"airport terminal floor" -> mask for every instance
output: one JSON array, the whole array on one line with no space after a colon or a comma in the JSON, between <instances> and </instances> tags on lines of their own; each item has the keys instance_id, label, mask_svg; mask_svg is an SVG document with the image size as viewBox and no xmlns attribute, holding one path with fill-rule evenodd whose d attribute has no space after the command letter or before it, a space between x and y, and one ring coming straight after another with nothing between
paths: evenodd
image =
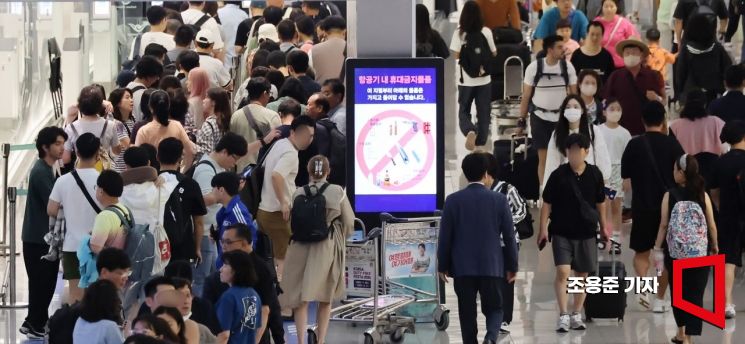
<instances>
[{"instance_id":1,"label":"airport terminal floor","mask_svg":"<svg viewBox=\"0 0 745 344\"><path fill-rule=\"evenodd\" d=\"M666 311L661 313L654 313L650 308L642 306L639 301L639 295L633 292L626 293L626 306L622 321L615 319L594 319L586 322L586 329L582 330L570 330L565 333L561 333L557 332L557 319L560 313L555 292L555 278L556 268L554 264L555 256L550 243L545 249L539 250L536 238L539 228L540 211L539 204L531 201L528 205L528 211L531 213L534 220L535 235L529 238L522 240L519 247L518 260L518 270L516 274L514 293L514 307L511 323L502 325L503 331L499 334L495 343L523 343L527 344L538 343L581 344L614 344L629 343L652 344L663 344L671 342L671 337L675 336L678 329L673 313L670 308L671 296L670 290L665 294ZM27 118L18 117L5 121L0 115L0 143L11 143L11 159L5 157L3 163L10 169L9 173L6 169L4 177L8 182L8 186L18 186L20 190L25 190L29 188L26 179L33 163L36 159L36 151L34 146L30 144L41 128L50 125L60 125L62 120L59 113L55 116L54 112L63 112L62 109L67 110L67 106L73 103L82 87L90 83L93 79L100 78L102 74L110 74L119 68L119 64L114 64L114 66L100 61L109 58L113 61L120 59L122 54L126 55L129 50L119 47L118 51L114 52L115 49L108 49L115 44L102 48L96 45L96 40L104 38L115 40L126 41L130 40L134 36L126 28L122 29L130 33L121 34L109 32L110 29L108 19L104 20L102 16L104 12L108 13L108 3L97 1L92 8L85 9L77 8L82 6L76 6L75 11L75 17L82 16L82 12L89 11L93 13L99 10L99 13L88 18L88 26L84 28L80 23L80 37L72 38L68 38L60 37L59 39L63 46L62 53L59 52L59 47L56 48L58 54L64 56L61 67L64 75L69 75L65 81L66 83L57 87L56 91L51 92L51 99L45 74L50 73L50 66L45 65L46 56L38 57L33 61L26 59L33 66L27 66L28 71L33 70L33 75L27 75L22 78L24 82L19 84L23 85L21 90L17 92L13 88L13 95L18 97L21 101L14 100L9 106L14 111L18 109L26 109L30 114ZM438 128L432 130L442 135L437 140L435 144L429 141L422 140L416 148L429 148L431 154L430 161L439 161L433 166L440 166L445 170L433 171L425 171L444 180L444 190L437 190L435 194L444 198L466 187L465 177L461 169L461 162L473 151L466 149L468 145L466 138L458 127L458 101L459 97L458 90L456 86L456 80L458 76L455 71L456 66L454 56L446 60L444 66L437 62L437 68L432 68L438 72L425 76L440 77L443 79L435 82L419 83L420 88L415 87L413 88L403 89L402 94L406 93L407 100L411 100L411 103L401 103L403 109L416 109L425 112L430 111L433 107L436 102L438 106L442 106L443 110L438 107L438 112L445 116L444 118L439 118L435 115L431 114L437 123ZM8 255L0 256L0 291L0 344L9 343L46 343L46 341L29 339L24 335L19 332L27 315L27 309L22 306L29 298L29 279L26 273L22 251L21 229L24 217L25 195L19 195L15 213L10 216L11 219L15 219L15 225L7 227L16 232L11 237L15 239L15 243L10 247L15 247L15 252L11 252L15 258L15 279L10 281L12 286L2 283L8 279L10 257ZM394 342L432 344L474 344L463 342L459 317L459 309L458 300L454 288L454 280L451 278L446 284L442 284L443 288L440 292L444 295L445 302L442 306L450 312L446 314L449 320L449 326L444 330L438 330L439 324L434 323L431 316L423 316L418 318L409 331L403 335L402 341L392 340L387 333L382 337L380 343ZM401 127L405 125L407 129L401 129L402 133L407 132L413 123L413 127L412 134L402 140L388 153L384 153L374 168L372 163L368 169L377 171L365 174L366 182L373 181L367 185L371 188L378 187L383 190L387 189L392 190L399 188L399 181L392 178L389 180L388 175L388 171L385 166L389 166L388 159L390 158L391 164L396 165L395 161L413 165L416 158L416 163L420 163L416 150L406 145L412 140L417 140L421 135L413 139L411 138L422 132L428 134L431 123L426 120L405 118L404 123ZM694 338L694 343L731 344L745 344L745 269L739 268L735 270L735 279L732 297L732 304L737 305L737 314L734 318L728 319L724 322L723 328L719 328L711 324L704 323L701 335ZM355 84L359 93L356 98L352 95L353 100L346 99L348 105L358 101L364 105L369 106L360 108L369 112L373 111L380 111L374 118L359 120L357 124L353 123L347 123L345 129L348 132L355 132L354 140L360 140L360 142L366 143L365 139L359 139L360 136L367 137L367 135L374 138L378 121L391 120L388 117L399 115L400 113L392 115L380 109L386 109L384 102L376 102L380 99L375 99L375 93L385 93L385 90L374 91L370 81L367 81L368 87L367 92L367 100L361 89L365 79L364 77L359 77L360 82ZM422 271L418 271L416 276L412 276L420 263L419 257L411 257L418 252L424 257L423 251L434 247L436 252L437 242L428 242L427 245L418 241L409 240L404 236L400 238L406 249L399 254L387 255L378 251L385 249L385 241L380 248L376 247L373 254L377 257L373 260L377 264L379 259L382 261L389 260L379 265L396 266L390 260L399 259L406 260L408 265L413 265L410 269L407 265L405 274L413 274L407 277L417 277L422 278L421 274L432 272L431 278L433 279L432 283L427 282L427 285L434 286L437 280L436 268L430 266L430 258L427 258L426 265ZM364 336L365 332L369 328L370 324L365 323L357 324L352 324L346 321L336 321L332 318L327 334L325 343L332 344L336 344L373 343ZM606 262L612 259L618 260L625 263L627 277L636 277L633 266L634 256L634 251L629 248L631 227L631 223L625 223L619 228L615 230L613 238L620 243L620 255L614 258L610 257L608 251L599 251L598 258L600 262ZM366 274L359 279L367 282L367 287L364 283L357 285L355 279L353 291L358 291L366 288L369 290L371 284L376 284L375 279L369 280L369 274L371 270L374 275L377 269L368 270L373 263L357 257L354 263L350 264L351 259L348 257L347 263L348 275L343 276L348 285L352 277L352 270L356 271L357 267ZM500 113L501 109L495 102L490 115L489 138L485 145L487 150L492 151L492 141L499 139L505 139L504 132L500 126L503 120L512 121L516 121L516 118L508 118ZM52 53L53 46L50 42L49 48L45 49L40 49L37 43L46 41L41 37L63 26L68 32L73 25L77 32L77 26L69 23L59 23L49 24L48 22L38 27L38 37L36 30L32 36L38 38L36 43L35 42L32 47L24 46L25 53L34 52L40 55L42 51ZM51 315L62 306L63 301L69 296L63 278L62 266L60 266L59 274L51 303L49 307L49 314ZM346 71L352 73L356 71L363 73L368 72L368 78L375 78L375 68L379 68L384 69L391 66L385 66L386 61L384 60L365 65L364 59L349 59L359 61L348 64L343 68L350 68ZM704 308L712 311L715 297L714 292L716 287L722 286L714 283L714 273L710 272L703 299ZM392 140L389 138L398 136L399 123L402 123L398 120L389 127L377 128L378 143L390 144L386 140ZM299 335L294 321L287 316L284 320L285 338L287 343L295 344L298 343L298 335L306 336L306 332ZM443 37L448 42L458 20L457 11L447 19L439 18L440 21L438 27L443 27L450 31L443 33ZM346 314L355 314L355 312L360 312L357 314L368 314L371 308L376 308L370 305L374 302L363 301L360 303L352 303L351 311ZM481 313L480 300L477 308L478 312L477 319L479 344L486 331L486 319ZM0 18L13 18L12 13L14 10L22 12L18 4L14 3L15 4L3 7L0 3ZM207 30L202 30L194 38L195 42L207 44L211 47L214 43L214 37L202 33ZM435 102L431 102L424 104L414 104L414 101L420 96L427 99L435 94L448 100L439 99ZM315 310L319 307L318 303L312 302L309 307L310 309L308 322L311 326L316 322L315 315ZM227 147L223 153L223 160L230 160L233 166L239 163L239 159L233 154L228 154ZM216 247L225 247L241 239L233 241L226 239L224 232L222 237ZM8 307L8 296L10 292L8 288L12 288L18 307L12 305ZM8 55L6 47L7 40L0 39L0 54L7 54L0 57ZM413 73L423 70L417 61L407 67ZM386 306L386 302L397 302L395 298L385 298L378 303L383 310ZM678 116L677 110L673 110L674 106L669 107L668 119L677 118ZM414 286L401 287L406 290L404 300L408 296L412 289L406 288L416 288L427 289L427 287L421 287L415 284ZM265 35L265 37L276 36L277 32L268 33L259 29L258 35ZM84 59L88 53L92 55L94 50L99 54L97 59ZM130 18L129 21L122 16L122 21L121 26L128 22L133 27L138 26ZM161 91L156 91L148 94L150 98L151 110L152 111L153 98L157 97L155 92L164 93ZM345 307L349 300L342 302L334 302L332 307ZM256 143L264 138L257 137L256 133L251 133L252 139L256 142L249 142L249 144ZM389 70L377 71L383 77L388 78L387 73L396 73ZM200 101L199 105L208 104L212 104L213 110L211 111L216 111L217 107L212 99L210 103ZM390 283L391 290L395 290L402 286L393 284L393 279L385 283ZM49 12L53 6L48 3L44 3L39 13L44 12L41 10L49 8ZM109 91L116 88L111 81L107 81L106 87ZM348 256L352 252L357 252L361 255L366 251L361 248L358 251L352 250L345 251ZM268 88L260 93L269 94L271 89L268 81L264 81ZM220 189L219 183L212 179L212 188ZM203 82L207 84L214 81L208 81L207 73L200 70L205 76ZM435 90L435 87L430 84L440 85L444 85L444 90ZM200 75L195 75L189 72L187 77L196 80ZM308 101L308 111L311 111L311 102L315 108L315 103L309 99L305 99ZM381 197L376 200L386 199L381 196L391 196L384 193L379 193L374 195ZM414 294L427 294L428 291L414 290ZM422 310L415 305L404 309L411 310ZM204 155L212 158L211 152L215 154L212 150L207 150ZM351 240L347 242L347 247L357 245L356 243ZM364 18L368 29L370 28L370 18ZM226 94L228 93L220 87L214 87L209 90L217 89ZM316 170L324 170L320 166L324 163L316 163ZM55 97L61 97L65 99L63 108L60 103L61 101ZM362 155L363 148L359 148L354 154ZM209 97L206 86L202 98ZM290 132L290 123L281 123L287 127L287 132ZM431 7L434 2L441 2L438 0L426 1ZM463 6L464 1L458 0L457 3L459 8ZM382 174L385 169L385 176L384 181L379 178ZM128 6L130 2L126 0L121 8ZM396 62L390 62L394 65L400 63L405 66L404 62L398 61ZM511 104L510 111L516 110L515 104ZM218 276L219 283L223 281L221 272ZM395 103L396 99L393 95L389 103ZM357 166L356 162L348 162L347 166L352 165ZM419 74L419 80L424 80L425 75ZM357 109L356 116L360 116L363 112ZM251 132L257 129L249 128L246 124L247 131ZM357 3L376 0L356 0ZM374 206L380 208L384 202L380 202ZM71 73L65 74L67 70L73 70L77 73ZM118 2L112 2L111 8L113 12L114 7L113 3L120 5ZM355 32L356 33L347 33L353 36L363 34ZM439 147L444 149L435 152L435 146ZM333 74L329 79L336 78L337 73L331 73ZM246 114L246 121L248 125L251 121ZM738 320L742 325L738 331L737 324ZM436 223L433 221L426 221L428 227L432 223ZM226 261L226 266L232 266L232 262ZM0 113L4 114L9 111L0 109ZM78 344L99 344L95 343L81 342ZM231 172L235 179L238 180L237 174ZM417 80L417 75L413 75L411 80ZM347 49L345 44L344 53L346 59ZM399 95L398 100L404 99L404 95ZM409 228L405 224L400 226L403 229ZM299 46L290 50L302 50ZM346 147L353 147L355 143L350 143ZM305 1L303 6L312 7ZM421 228L412 226L410 229L415 229L419 230ZM121 327L125 326L129 327L133 324L127 323ZM72 6L65 9L73 12ZM404 146L409 153L410 157L406 155ZM265 3L262 1L257 1L253 4L258 6L256 3ZM346 79L356 82L354 77ZM205 119L205 124L210 123L217 123L216 120L208 123ZM219 175L217 170L212 166L216 175ZM54 8L58 10L60 5L56 4ZM313 97L319 98L319 94L313 94ZM357 188L357 194L364 194ZM519 87L523 86L519 79L518 81ZM77 58L85 61L80 64ZM139 18L141 22L145 23L145 19ZM98 114L94 113L88 116L98 116ZM218 151L218 147L213 147L216 153ZM170 95L165 97L166 100L173 96ZM244 113L238 113L242 119ZM402 206L399 201L396 206L400 207ZM431 169L433 164L431 162L428 167ZM197 167L192 173L197 174ZM352 86L346 85L348 91ZM419 122L423 122L420 128L418 126ZM219 146L216 141L211 144ZM406 196L421 196L419 195L412 195L406 194ZM113 38L110 36L122 36L122 37ZM249 88L253 85L248 85L243 88ZM294 126L292 130L293 133L287 135L294 135ZM192 44L190 39L186 45ZM300 107L297 103L298 115ZM189 316L193 316L190 308ZM401 315L394 311L393 315ZM389 5L392 0L386 0ZM200 55L210 55L204 52ZM416 81L412 81L413 85L418 83ZM336 219L333 220L331 226L333 226ZM6 240L5 235L2 235L3 240ZM285 266L285 271L291 268ZM240 324L242 331L244 323ZM281 312L286 315L284 308ZM88 44L83 44L83 42L87 40ZM358 47L362 53L364 49ZM290 59L288 53L287 64ZM197 56L198 61L203 58ZM218 61L218 68L222 68ZM98 155L98 148L94 151ZM245 138L242 144L246 145ZM182 156L179 150L179 159ZM306 68L308 63L306 55ZM251 98L254 102L258 99ZM330 107L327 100L326 106ZM54 106L54 111L49 110ZM419 178L418 175L411 179ZM262 210L259 210L259 215L261 215ZM651 271L654 271L654 266L652 266ZM604 0L603 3L605 3L610 0ZM448 24L442 24L445 20ZM301 30L296 26L295 30ZM2 36L2 30L0 30L0 36ZM94 44L89 46L92 40ZM252 79L264 79L258 77ZM193 102L190 96L189 102ZM247 108L252 105L244 105ZM102 194L109 191L101 191ZM0 244L0 248L6 246ZM242 318L241 321L249 321ZM282 63L286 62L283 57ZM401 59L404 60L415 60L413 59ZM160 23L164 25L165 20ZM302 77L309 78L303 74ZM160 87L165 89L161 83ZM346 129L350 127L353 131ZM5 211L3 215L8 216ZM371 36L364 36L369 39ZM325 93L323 90L318 93ZM476 112L476 105L473 112ZM5 13L1 10L5 8ZM303 12L307 9L303 7ZM141 27L136 31L141 31ZM595 78L600 78L596 74ZM392 76L392 80L397 79ZM188 104L190 108L193 104ZM283 105L279 105L280 110ZM238 109L234 105L232 108ZM307 111L304 107L302 111ZM296 125L293 120L292 125ZM271 127L271 129L276 129L276 127ZM201 187L198 183L196 187ZM386 273L381 273L384 277ZM143 299L143 295L138 295ZM244 303L244 308L248 308ZM410 78L407 74L406 79ZM374 196L371 200L375 201ZM386 320L383 316L382 321ZM129 35L129 38L123 36ZM148 60L154 60L152 57ZM102 132L105 132L105 126ZM742 141L745 142L745 136ZM356 156L352 154L347 156ZM356 172L352 172L348 174L353 174ZM204 192L204 186L201 191ZM351 28L349 31L354 32ZM206 236L205 240L209 241ZM152 300L155 296L150 297ZM226 332L229 330L222 329ZM120 54L117 58L116 54ZM88 69L90 66L90 74ZM77 85L74 87L69 85ZM231 108L229 104L227 108ZM317 124L314 128L318 128ZM386 137L385 133L389 133ZM384 137L381 141L380 137ZM330 164L327 160L326 164ZM312 169L309 173L313 173ZM238 213L242 210L238 209ZM8 240L12 240L9 236ZM424 312L420 314L428 314ZM157 119L152 122L160 120Z\"/></svg>"}]
</instances>

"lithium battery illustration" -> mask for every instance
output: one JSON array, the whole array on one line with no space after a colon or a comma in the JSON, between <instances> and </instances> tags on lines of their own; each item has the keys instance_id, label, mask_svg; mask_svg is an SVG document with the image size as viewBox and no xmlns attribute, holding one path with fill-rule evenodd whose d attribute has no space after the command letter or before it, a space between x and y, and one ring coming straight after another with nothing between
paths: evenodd
<instances>
[{"instance_id":1,"label":"lithium battery illustration","mask_svg":"<svg viewBox=\"0 0 745 344\"><path fill-rule=\"evenodd\" d=\"M418 156L415 151L411 151L411 153L417 162L418 163L420 163L420 160Z\"/></svg>"},{"instance_id":2,"label":"lithium battery illustration","mask_svg":"<svg viewBox=\"0 0 745 344\"><path fill-rule=\"evenodd\" d=\"M398 144L399 152L404 163L404 164L408 164L409 161L408 156L405 152L403 148L400 144Z\"/></svg>"}]
</instances>

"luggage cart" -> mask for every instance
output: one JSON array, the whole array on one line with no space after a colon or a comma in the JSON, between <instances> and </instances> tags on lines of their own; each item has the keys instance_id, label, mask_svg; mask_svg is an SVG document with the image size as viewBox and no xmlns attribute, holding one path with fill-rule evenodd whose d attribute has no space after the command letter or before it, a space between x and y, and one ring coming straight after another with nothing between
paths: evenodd
<instances>
[{"instance_id":1,"label":"luggage cart","mask_svg":"<svg viewBox=\"0 0 745 344\"><path fill-rule=\"evenodd\" d=\"M518 56L511 56L504 60L503 71L503 99L497 102L496 106L497 108L495 119L495 124L499 135L505 134L507 130L517 128L517 124L519 117L519 106L521 101L524 65L522 59Z\"/></svg>"},{"instance_id":2,"label":"luggage cart","mask_svg":"<svg viewBox=\"0 0 745 344\"><path fill-rule=\"evenodd\" d=\"M364 334L364 344L370 344L381 343L386 335L390 337L390 341L394 343L401 343L405 332L415 333L414 318L397 316L396 312L401 308L416 301L415 297L408 295L379 295L382 289L382 283L379 278L379 257L377 249L382 231L380 228L374 228L362 238L358 240L348 240L346 244L347 251L355 250L365 258L373 262L372 267L371 281L368 287L372 290L372 297L359 298L346 300L339 306L332 309L330 313L330 321L344 322L355 326L359 324L371 324ZM307 344L318 344L317 325L308 326L307 335ZM365 234L365 227L361 220L355 219L356 224Z\"/></svg>"}]
</instances>

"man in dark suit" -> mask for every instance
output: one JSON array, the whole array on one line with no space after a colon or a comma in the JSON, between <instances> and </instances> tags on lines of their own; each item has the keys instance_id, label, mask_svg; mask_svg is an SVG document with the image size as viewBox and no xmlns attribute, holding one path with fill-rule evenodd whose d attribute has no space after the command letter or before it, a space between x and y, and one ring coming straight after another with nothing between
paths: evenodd
<instances>
[{"instance_id":1,"label":"man in dark suit","mask_svg":"<svg viewBox=\"0 0 745 344\"><path fill-rule=\"evenodd\" d=\"M482 153L472 153L465 157L461 166L469 185L464 189L450 195L446 200L442 216L438 248L438 271L441 279L447 283L447 277L454 278L454 288L457 296L463 343L470 344L477 344L476 303L476 294L480 295L482 312L486 318L487 332L483 344L496 343L502 320L502 307L501 286L503 277L509 282L514 281L517 270L517 249L512 218L507 198L503 194L490 191L485 185L490 185L494 182L487 173L488 161ZM504 239L505 247L501 247L500 236Z\"/></svg>"}]
</instances>

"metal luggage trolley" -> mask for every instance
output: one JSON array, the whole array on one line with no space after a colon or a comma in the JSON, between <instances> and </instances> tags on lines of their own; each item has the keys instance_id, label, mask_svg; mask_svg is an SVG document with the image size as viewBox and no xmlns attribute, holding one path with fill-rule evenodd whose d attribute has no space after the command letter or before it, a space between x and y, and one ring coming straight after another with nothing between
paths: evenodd
<instances>
[{"instance_id":1,"label":"metal luggage trolley","mask_svg":"<svg viewBox=\"0 0 745 344\"><path fill-rule=\"evenodd\" d=\"M498 110L495 118L496 126L500 135L505 133L506 130L517 127L517 122L519 118L518 113L522 95L523 71L523 63L519 56L511 56L505 59L503 67L503 99L497 103Z\"/></svg>"}]
</instances>

